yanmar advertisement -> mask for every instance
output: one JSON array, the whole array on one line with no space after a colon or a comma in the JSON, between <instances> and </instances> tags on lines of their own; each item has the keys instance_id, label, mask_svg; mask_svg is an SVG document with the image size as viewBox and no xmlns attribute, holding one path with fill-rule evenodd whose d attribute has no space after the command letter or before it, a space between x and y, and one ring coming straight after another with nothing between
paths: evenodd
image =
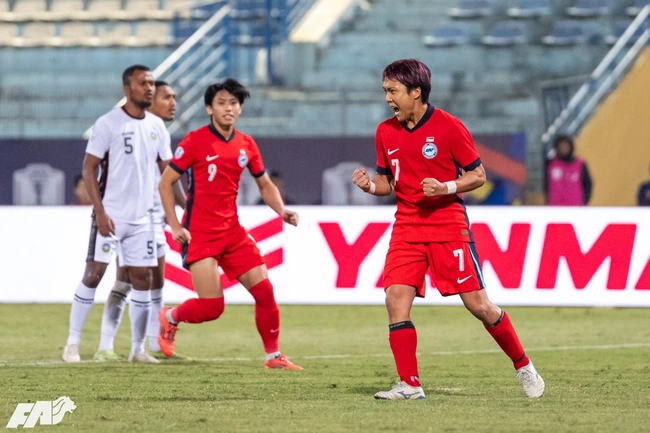
<instances>
[{"instance_id":1,"label":"yanmar advertisement","mask_svg":"<svg viewBox=\"0 0 650 433\"><path fill-rule=\"evenodd\" d=\"M490 298L499 305L577 306L615 306L650 307L650 209L624 208L473 207L468 212ZM261 206L240 208L240 220L256 241L265 257L278 302L282 304L383 304L382 270L391 232L394 207L293 207L300 215L299 227L286 226L269 208ZM0 229L2 233L0 302L70 302L84 269L89 237L91 209L86 207L0 207ZM190 275L181 265L180 247L168 234L169 249L166 258L166 283L163 293L165 303L178 303L194 295ZM252 303L252 298L238 283L222 276L227 303ZM442 298L427 277L428 290L426 298L416 300L416 304L458 305L461 301L456 297ZM96 301L103 302L115 280L115 266L112 262L96 292Z\"/></svg>"}]
</instances>

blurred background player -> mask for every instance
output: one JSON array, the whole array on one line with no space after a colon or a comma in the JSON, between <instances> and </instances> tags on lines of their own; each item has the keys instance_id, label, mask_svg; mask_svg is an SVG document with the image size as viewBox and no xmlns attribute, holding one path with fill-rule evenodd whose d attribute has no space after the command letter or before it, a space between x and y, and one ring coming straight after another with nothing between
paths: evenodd
<instances>
[{"instance_id":1,"label":"blurred background player","mask_svg":"<svg viewBox=\"0 0 650 433\"><path fill-rule=\"evenodd\" d=\"M172 155L169 147L170 137L162 120L158 117L145 111L152 103L155 86L152 74L147 66L135 65L126 69L122 75L123 89L126 99L125 105L115 108L95 122L86 150L82 173L94 209L93 214L86 268L82 280L76 290L71 309L69 335L63 354L63 360L67 362L80 362L79 347L83 326L94 301L95 291L103 276L114 252L119 244L122 263L126 268L134 290L131 295L132 307L129 312L132 332L132 346L128 361L147 362L159 362L145 351L144 346L146 330L150 315L151 297L151 268L156 266L155 234L152 222L152 214L155 184L154 167L158 160L169 161ZM97 170L101 166L98 182Z\"/></svg>"},{"instance_id":2,"label":"blurred background player","mask_svg":"<svg viewBox=\"0 0 650 433\"><path fill-rule=\"evenodd\" d=\"M92 203L89 196L83 177L83 175L78 175L74 181L75 189L74 187L75 201L71 204L76 205L91 205Z\"/></svg>"},{"instance_id":3,"label":"blurred background player","mask_svg":"<svg viewBox=\"0 0 650 433\"><path fill-rule=\"evenodd\" d=\"M173 355L175 335L179 322L200 323L217 319L224 311L223 291L218 267L220 266L229 278L235 278L248 290L255 300L255 319L266 353L265 368L302 370L283 355L279 348L280 316L264 260L254 241L238 221L236 198L241 175L246 166L255 179L263 201L289 224L297 226L298 214L285 209L280 193L267 174L258 147L252 138L235 129L244 102L250 95L246 88L234 79L229 79L224 82L210 85L204 95L204 102L210 118L210 124L189 133L179 145L169 166L163 173L159 188L163 207L175 241L183 245L183 265L189 269L198 299L191 299L174 308L165 307L161 308L159 344L164 355ZM183 173L187 173L189 189L187 205L181 226L175 213L172 185L179 180Z\"/></svg>"},{"instance_id":4,"label":"blurred background player","mask_svg":"<svg viewBox=\"0 0 650 433\"><path fill-rule=\"evenodd\" d=\"M162 291L164 284L164 270L167 245L164 229L165 223L163 211L157 187L160 179L160 175L167 165L167 161L158 161L157 167L154 169L155 181L153 220L156 239L156 247L158 263L157 267L153 268L151 288L151 312L147 330L149 353L157 359L167 359L160 351L157 339L159 323L158 314L162 305ZM127 297L131 289L131 284L127 268L122 266L118 255L117 264L116 280L104 307L99 348L94 357L98 361L116 361L121 358L114 352L114 339L121 321ZM174 121L176 106L176 94L169 84L163 81L156 81L153 101L147 111L159 117L166 122ZM181 184L177 181L174 191L177 204L185 209L185 197ZM171 147L168 152L171 156Z\"/></svg>"},{"instance_id":5,"label":"blurred background player","mask_svg":"<svg viewBox=\"0 0 650 433\"><path fill-rule=\"evenodd\" d=\"M371 182L365 168L355 170L352 177L354 183L366 193L381 196L390 195L394 188L397 199L397 210L384 270L385 301L389 317L389 339L400 380L391 390L374 394L376 399L398 400L426 398L419 380L416 354L417 335L409 314L415 297L425 297L425 275L428 269L432 270L436 286L442 296L459 295L467 309L484 324L487 330L512 361L528 397L540 397L544 390L544 383L525 353L507 314L488 299L461 193L479 188L485 181L485 172L471 136L460 120L428 103L432 78L429 68L417 60L407 59L397 61L387 66L382 75L386 101L396 115L378 125L376 136L377 173Z\"/></svg>"},{"instance_id":6,"label":"blurred background player","mask_svg":"<svg viewBox=\"0 0 650 433\"><path fill-rule=\"evenodd\" d=\"M548 163L546 180L547 180L547 198L548 205L557 206L580 206L587 205L591 199L592 191L592 180L586 162L581 158L575 156L575 143L573 137L566 135L560 135L555 138L553 147L555 152L554 156Z\"/></svg>"},{"instance_id":7,"label":"blurred background player","mask_svg":"<svg viewBox=\"0 0 650 433\"><path fill-rule=\"evenodd\" d=\"M637 204L640 206L650 206L650 179L648 181L641 183L638 190L637 197Z\"/></svg>"}]
</instances>

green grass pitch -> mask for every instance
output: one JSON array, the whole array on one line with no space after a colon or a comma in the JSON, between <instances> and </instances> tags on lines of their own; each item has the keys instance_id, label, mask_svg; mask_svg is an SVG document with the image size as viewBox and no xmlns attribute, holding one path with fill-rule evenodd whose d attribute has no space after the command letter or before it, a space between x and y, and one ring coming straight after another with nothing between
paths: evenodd
<instances>
[{"instance_id":1,"label":"green grass pitch","mask_svg":"<svg viewBox=\"0 0 650 433\"><path fill-rule=\"evenodd\" d=\"M18 403L69 396L78 408L55 426L36 426L35 431L60 432L415 432L650 432L650 326L646 309L507 308L527 352L546 381L546 394L539 400L526 399L512 367L482 326L461 307L415 307L412 316L418 331L420 376L428 399L420 401L374 401L374 392L388 389L397 378L387 340L387 317L383 307L341 306L282 306L282 350L305 371L264 371L261 341L255 329L252 306L228 306L219 321L200 325L182 325L177 337L177 352L197 359L152 365L85 362L70 366L58 361L67 336L69 305L1 304L0 309L0 420L4 428ZM82 360L91 360L98 343L102 305L93 306L81 344ZM126 314L116 342L116 352L128 355L130 332Z\"/></svg>"}]
</instances>

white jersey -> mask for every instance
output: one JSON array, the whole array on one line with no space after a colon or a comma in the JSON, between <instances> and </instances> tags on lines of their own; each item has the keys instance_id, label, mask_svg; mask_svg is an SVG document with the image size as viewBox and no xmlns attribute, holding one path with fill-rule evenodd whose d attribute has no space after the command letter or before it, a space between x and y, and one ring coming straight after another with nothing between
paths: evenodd
<instances>
[{"instance_id":1,"label":"white jersey","mask_svg":"<svg viewBox=\"0 0 650 433\"><path fill-rule=\"evenodd\" d=\"M102 202L107 214L115 221L137 224L149 222L154 205L154 192L157 187L155 173L159 171L157 161L161 160L166 161L171 159L170 135L161 119L146 111L143 119L132 118L121 108L115 108L96 121L85 152L102 159L99 182Z\"/></svg>"}]
</instances>

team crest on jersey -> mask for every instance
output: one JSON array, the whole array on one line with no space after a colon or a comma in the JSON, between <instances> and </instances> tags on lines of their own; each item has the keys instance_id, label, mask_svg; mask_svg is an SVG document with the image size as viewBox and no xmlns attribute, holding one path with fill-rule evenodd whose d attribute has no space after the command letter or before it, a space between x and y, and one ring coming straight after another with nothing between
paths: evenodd
<instances>
[{"instance_id":1,"label":"team crest on jersey","mask_svg":"<svg viewBox=\"0 0 650 433\"><path fill-rule=\"evenodd\" d=\"M183 156L184 152L184 148L179 146L176 150L174 154L174 157L177 159L179 159Z\"/></svg>"},{"instance_id":2,"label":"team crest on jersey","mask_svg":"<svg viewBox=\"0 0 650 433\"><path fill-rule=\"evenodd\" d=\"M240 167L245 168L248 163L249 160L247 155L244 149L240 149L240 155L238 159L238 164L239 162Z\"/></svg>"},{"instance_id":3,"label":"team crest on jersey","mask_svg":"<svg viewBox=\"0 0 650 433\"><path fill-rule=\"evenodd\" d=\"M150 135L150 136L152 140L156 140L157 138L157 137L156 133L152 132Z\"/></svg>"},{"instance_id":4,"label":"team crest on jersey","mask_svg":"<svg viewBox=\"0 0 650 433\"><path fill-rule=\"evenodd\" d=\"M422 149L422 153L424 157L428 159L432 159L436 157L438 153L438 149L436 145L435 144L431 142L427 142L423 147Z\"/></svg>"}]
</instances>

